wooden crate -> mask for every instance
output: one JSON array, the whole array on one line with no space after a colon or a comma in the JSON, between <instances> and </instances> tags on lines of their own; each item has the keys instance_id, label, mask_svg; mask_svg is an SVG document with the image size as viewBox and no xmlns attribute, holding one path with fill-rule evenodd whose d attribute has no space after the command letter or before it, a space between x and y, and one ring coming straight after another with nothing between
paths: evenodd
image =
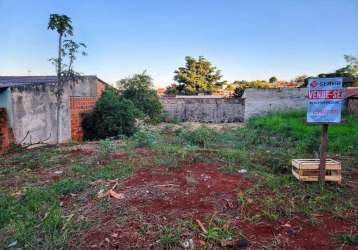
<instances>
[{"instance_id":1,"label":"wooden crate","mask_svg":"<svg viewBox=\"0 0 358 250\"><path fill-rule=\"evenodd\" d=\"M292 159L292 173L298 180L303 181L319 181L319 165L320 159ZM326 172L325 181L329 181L336 182L340 184L342 179L341 174L341 163L332 159L326 159Z\"/></svg>"}]
</instances>

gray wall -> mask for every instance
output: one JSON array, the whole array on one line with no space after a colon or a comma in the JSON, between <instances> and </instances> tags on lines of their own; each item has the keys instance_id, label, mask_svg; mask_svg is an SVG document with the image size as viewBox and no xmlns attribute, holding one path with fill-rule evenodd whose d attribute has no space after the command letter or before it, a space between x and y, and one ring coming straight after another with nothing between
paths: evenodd
<instances>
[{"instance_id":1,"label":"gray wall","mask_svg":"<svg viewBox=\"0 0 358 250\"><path fill-rule=\"evenodd\" d=\"M229 99L213 97L204 96L182 97L179 96L175 97L165 97L161 98L161 102L163 106L164 111L168 113L172 117L182 121L209 122L217 123L224 122L238 122L243 120L243 103L241 99Z\"/></svg>"},{"instance_id":2,"label":"gray wall","mask_svg":"<svg viewBox=\"0 0 358 250\"><path fill-rule=\"evenodd\" d=\"M54 88L54 84L35 84L37 85L32 85L13 87L11 89L12 115L13 117L13 130L16 143L34 143L46 140L46 143L56 143L56 130L57 126L56 117L56 99L53 93ZM60 125L60 141L65 142L71 140L70 113L69 100L71 96L95 96L97 79L92 77L77 83L67 83L64 88L63 100L61 108ZM27 137L25 135L29 133Z\"/></svg>"},{"instance_id":3,"label":"gray wall","mask_svg":"<svg viewBox=\"0 0 358 250\"><path fill-rule=\"evenodd\" d=\"M166 97L160 98L165 112L168 112L170 116L182 121L213 122L219 123L222 122L232 122L247 121L250 117L263 115L279 111L292 111L305 110L307 106L307 101L306 97L307 93L306 89L296 88L294 89L246 89L242 99L228 99L220 97L200 96L188 96Z\"/></svg>"},{"instance_id":4,"label":"gray wall","mask_svg":"<svg viewBox=\"0 0 358 250\"><path fill-rule=\"evenodd\" d=\"M296 88L292 89L246 89L243 96L245 100L245 105L244 118L246 122L250 117L263 115L279 111L294 111L305 110L307 107L307 90L304 88Z\"/></svg>"}]
</instances>

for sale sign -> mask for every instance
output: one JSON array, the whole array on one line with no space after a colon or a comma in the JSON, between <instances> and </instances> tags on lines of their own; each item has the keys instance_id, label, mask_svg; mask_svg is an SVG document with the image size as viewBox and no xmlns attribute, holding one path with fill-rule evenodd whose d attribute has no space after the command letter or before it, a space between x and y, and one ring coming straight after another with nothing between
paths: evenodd
<instances>
[{"instance_id":1,"label":"for sale sign","mask_svg":"<svg viewBox=\"0 0 358 250\"><path fill-rule=\"evenodd\" d=\"M317 79L309 79L308 84L308 103L307 122L312 123L341 123L341 110L343 95L342 78L319 78Z\"/></svg>"}]
</instances>

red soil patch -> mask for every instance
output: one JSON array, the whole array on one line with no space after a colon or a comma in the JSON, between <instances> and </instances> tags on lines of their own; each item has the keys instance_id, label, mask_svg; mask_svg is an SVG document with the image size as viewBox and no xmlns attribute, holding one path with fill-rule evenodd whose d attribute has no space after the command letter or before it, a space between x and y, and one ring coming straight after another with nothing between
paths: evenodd
<instances>
[{"instance_id":1,"label":"red soil patch","mask_svg":"<svg viewBox=\"0 0 358 250\"><path fill-rule=\"evenodd\" d=\"M145 148L136 148L135 151L137 154L144 156L152 156L153 154L151 151Z\"/></svg>"},{"instance_id":2,"label":"red soil patch","mask_svg":"<svg viewBox=\"0 0 358 250\"><path fill-rule=\"evenodd\" d=\"M341 234L345 234L357 232L356 222L346 221L335 218L331 216L321 218L317 224L313 224L300 216L297 216L289 220L281 219L275 222L262 221L256 224L247 223L246 221L237 220L235 223L238 229L249 239L253 246L259 248L264 245L268 246L269 242L272 248L289 249L354 249L354 247L348 246L341 248L340 247L339 243L334 241L333 237Z\"/></svg>"},{"instance_id":3,"label":"red soil patch","mask_svg":"<svg viewBox=\"0 0 358 250\"><path fill-rule=\"evenodd\" d=\"M110 198L107 210L103 212L98 209L98 200L91 201L82 208L83 215L96 220L96 226L86 231L81 231L70 244L71 249L162 249L158 241L158 229L160 225L174 225L177 219L199 219L206 225L207 220L215 213L228 215L234 225L250 241L250 249L261 249L265 246L274 249L334 249L340 247L338 242L334 241L332 237L339 234L355 232L355 222L339 220L329 216L320 218L318 224L313 224L298 216L288 219L280 219L276 222L264 221L253 224L240 217L240 208L237 203L237 193L248 188L252 184L241 174L227 174L219 172L216 165L200 163L175 170L168 170L167 168L143 169L138 170L134 175L119 183L115 191L124 195L124 199L118 200ZM197 239L197 235L192 231L182 237ZM353 249L347 245L344 249ZM123 217L125 221L120 221Z\"/></svg>"},{"instance_id":4,"label":"red soil patch","mask_svg":"<svg viewBox=\"0 0 358 250\"><path fill-rule=\"evenodd\" d=\"M71 156L75 157L79 157L84 155L88 156L93 154L94 152L93 150L89 150L78 148L70 150L70 152L69 152Z\"/></svg>"},{"instance_id":5,"label":"red soil patch","mask_svg":"<svg viewBox=\"0 0 358 250\"><path fill-rule=\"evenodd\" d=\"M238 188L245 189L251 184L238 174L224 174L218 171L215 166L206 164L197 164L174 172L163 168L150 172L147 170L141 170L122 184L125 188L119 191L125 194L131 205L146 213L154 213L165 216L169 219L177 219L178 217L202 217L205 215L226 210L228 200L235 204Z\"/></svg>"},{"instance_id":6,"label":"red soil patch","mask_svg":"<svg viewBox=\"0 0 358 250\"><path fill-rule=\"evenodd\" d=\"M128 157L128 154L123 152L118 152L112 155L112 159L120 160L125 159L129 158Z\"/></svg>"}]
</instances>

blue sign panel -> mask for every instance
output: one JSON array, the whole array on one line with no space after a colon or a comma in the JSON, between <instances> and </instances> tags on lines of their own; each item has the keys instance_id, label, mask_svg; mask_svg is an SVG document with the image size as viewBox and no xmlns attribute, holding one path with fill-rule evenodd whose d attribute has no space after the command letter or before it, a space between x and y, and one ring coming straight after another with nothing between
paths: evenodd
<instances>
[{"instance_id":1,"label":"blue sign panel","mask_svg":"<svg viewBox=\"0 0 358 250\"><path fill-rule=\"evenodd\" d=\"M320 78L318 79L309 79L308 84L308 100L307 122L312 123L341 123L341 110L343 95L342 78Z\"/></svg>"}]
</instances>

